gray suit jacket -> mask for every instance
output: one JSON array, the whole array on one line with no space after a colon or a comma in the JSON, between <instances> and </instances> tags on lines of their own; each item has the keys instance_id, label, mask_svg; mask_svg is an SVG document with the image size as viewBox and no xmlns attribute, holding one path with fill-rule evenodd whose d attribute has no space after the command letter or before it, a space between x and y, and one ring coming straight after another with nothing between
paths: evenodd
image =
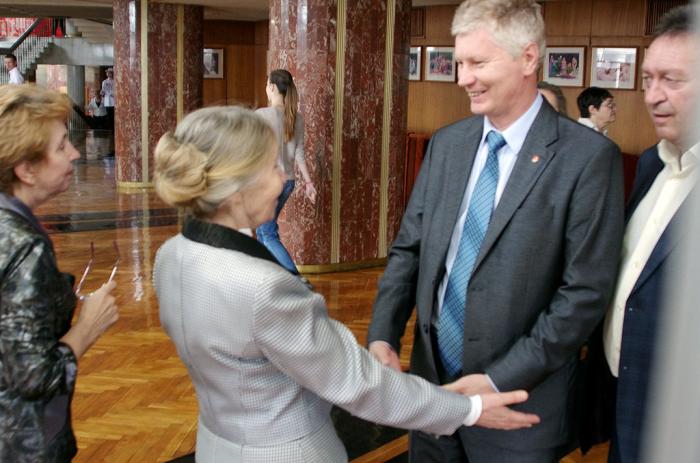
<instances>
[{"instance_id":1,"label":"gray suit jacket","mask_svg":"<svg viewBox=\"0 0 700 463\"><path fill-rule=\"evenodd\" d=\"M460 426L470 410L470 399L433 386L419 377L398 373L382 366L362 347L344 325L328 317L323 298L307 289L298 279L276 263L265 247L252 238L228 228L191 219L186 224L181 235L171 238L159 250L155 261L154 282L159 302L162 325L175 344L196 389L200 415L197 462L313 462L334 463L347 458L329 419L330 402L364 419L398 427L422 429L431 433L450 434Z\"/></svg>"},{"instance_id":2,"label":"gray suit jacket","mask_svg":"<svg viewBox=\"0 0 700 463\"><path fill-rule=\"evenodd\" d=\"M545 102L532 125L488 229L469 284L464 333L464 374L487 373L501 391L523 388L531 392L529 401L517 408L538 414L543 422L529 429L509 432L472 428L460 430L497 445L517 450L558 447L570 440L578 351L605 312L613 290L623 232L623 192L621 155L616 145L598 133L558 114ZM436 305L437 288L445 273L446 254L483 128L483 117L471 117L437 131L431 141L378 290L367 341L384 340L400 350L399 340L415 304L418 310L411 371L438 383L430 324Z\"/></svg>"}]
</instances>

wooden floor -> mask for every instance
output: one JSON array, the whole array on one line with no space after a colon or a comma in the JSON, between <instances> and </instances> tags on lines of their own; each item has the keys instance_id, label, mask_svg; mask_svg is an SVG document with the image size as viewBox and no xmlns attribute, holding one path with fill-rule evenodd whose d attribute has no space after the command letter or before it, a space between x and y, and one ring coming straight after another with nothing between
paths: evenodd
<instances>
[{"instance_id":1,"label":"wooden floor","mask_svg":"<svg viewBox=\"0 0 700 463\"><path fill-rule=\"evenodd\" d=\"M80 275L88 259L90 242L94 241L97 255L94 269L83 289L86 293L107 279L115 257L112 241L117 240L122 260L116 276L120 318L114 327L94 345L81 361L73 405L73 421L79 449L75 462L161 462L192 452L195 444L197 405L192 386L174 348L160 326L157 303L151 281L152 264L157 249L165 240L178 232L182 217L159 200L153 192L116 192L113 160L101 159L92 161L78 160L72 189L35 211L52 234L61 270ZM369 269L352 272L307 276L318 292L325 296L331 316L345 323L356 335L360 343L364 343L373 298L382 269ZM354 461L383 462L404 451L407 439L400 439ZM605 462L607 449L602 447L583 458L573 453L562 462ZM402 361L407 364L408 352L403 352Z\"/></svg>"}]
</instances>

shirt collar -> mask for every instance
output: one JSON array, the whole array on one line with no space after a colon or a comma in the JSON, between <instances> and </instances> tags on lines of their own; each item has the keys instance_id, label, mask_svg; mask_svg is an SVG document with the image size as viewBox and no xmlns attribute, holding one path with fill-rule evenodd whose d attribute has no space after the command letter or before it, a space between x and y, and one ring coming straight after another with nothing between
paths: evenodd
<instances>
[{"instance_id":1,"label":"shirt collar","mask_svg":"<svg viewBox=\"0 0 700 463\"><path fill-rule=\"evenodd\" d=\"M698 162L698 158L700 158L700 143L698 143L685 152L681 152L679 148L667 140L662 139L658 145L659 158L663 161L666 167L671 171L672 175L677 175L684 174L693 169Z\"/></svg>"},{"instance_id":2,"label":"shirt collar","mask_svg":"<svg viewBox=\"0 0 700 463\"><path fill-rule=\"evenodd\" d=\"M524 143L530 129L542 106L543 97L538 93L534 101L526 112L522 115L504 131L500 131L493 126L488 117L484 117L484 127L482 135L481 144L485 143L486 135L492 130L499 132L504 138L509 149L517 155L520 151Z\"/></svg>"},{"instance_id":3,"label":"shirt collar","mask_svg":"<svg viewBox=\"0 0 700 463\"><path fill-rule=\"evenodd\" d=\"M586 118L582 117L577 120L577 122L596 131L598 131L597 127L590 118Z\"/></svg>"}]
</instances>

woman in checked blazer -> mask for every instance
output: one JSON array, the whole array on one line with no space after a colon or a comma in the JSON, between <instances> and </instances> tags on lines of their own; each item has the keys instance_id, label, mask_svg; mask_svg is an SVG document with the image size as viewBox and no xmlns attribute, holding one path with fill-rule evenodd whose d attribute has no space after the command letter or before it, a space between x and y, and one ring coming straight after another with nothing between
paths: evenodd
<instances>
[{"instance_id":1,"label":"woman in checked blazer","mask_svg":"<svg viewBox=\"0 0 700 463\"><path fill-rule=\"evenodd\" d=\"M510 429L533 425L539 418L510 410L506 405L527 400L525 391L469 397L459 395L460 381L439 388L417 377L392 371L374 360L344 325L328 317L323 297L310 291L300 280L280 265L263 245L251 237L251 230L272 218L285 178L277 164L277 138L262 118L243 108L215 107L198 110L182 120L174 134L165 134L156 148L155 187L164 202L191 209L181 234L169 239L157 252L154 277L163 327L174 342L195 386L200 410L196 449L197 462L328 463L348 461L328 415L333 403L362 418L380 423L448 435L464 424Z\"/></svg>"}]
</instances>

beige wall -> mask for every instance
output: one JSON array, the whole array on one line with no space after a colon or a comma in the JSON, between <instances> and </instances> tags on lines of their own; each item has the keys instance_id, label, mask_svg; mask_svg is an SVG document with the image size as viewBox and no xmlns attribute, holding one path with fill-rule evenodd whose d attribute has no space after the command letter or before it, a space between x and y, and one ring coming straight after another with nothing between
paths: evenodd
<instances>
[{"instance_id":1,"label":"beige wall","mask_svg":"<svg viewBox=\"0 0 700 463\"><path fill-rule=\"evenodd\" d=\"M609 135L621 148L623 152L638 154L656 142L653 126L646 112L641 87L640 69L645 47L650 43L650 37L644 36L645 2L638 0L562 0L543 3L548 46L586 46L585 85L589 82L591 46L604 46L638 47L637 80L636 90L611 90L618 105L617 122L610 127ZM465 92L453 83L410 81L409 86L408 131L430 133L440 127L469 115L469 102ZM411 46L453 46L453 39L448 32L456 5L425 7L425 38L411 38ZM576 98L583 88L564 88L570 116L577 117Z\"/></svg>"}]
</instances>

